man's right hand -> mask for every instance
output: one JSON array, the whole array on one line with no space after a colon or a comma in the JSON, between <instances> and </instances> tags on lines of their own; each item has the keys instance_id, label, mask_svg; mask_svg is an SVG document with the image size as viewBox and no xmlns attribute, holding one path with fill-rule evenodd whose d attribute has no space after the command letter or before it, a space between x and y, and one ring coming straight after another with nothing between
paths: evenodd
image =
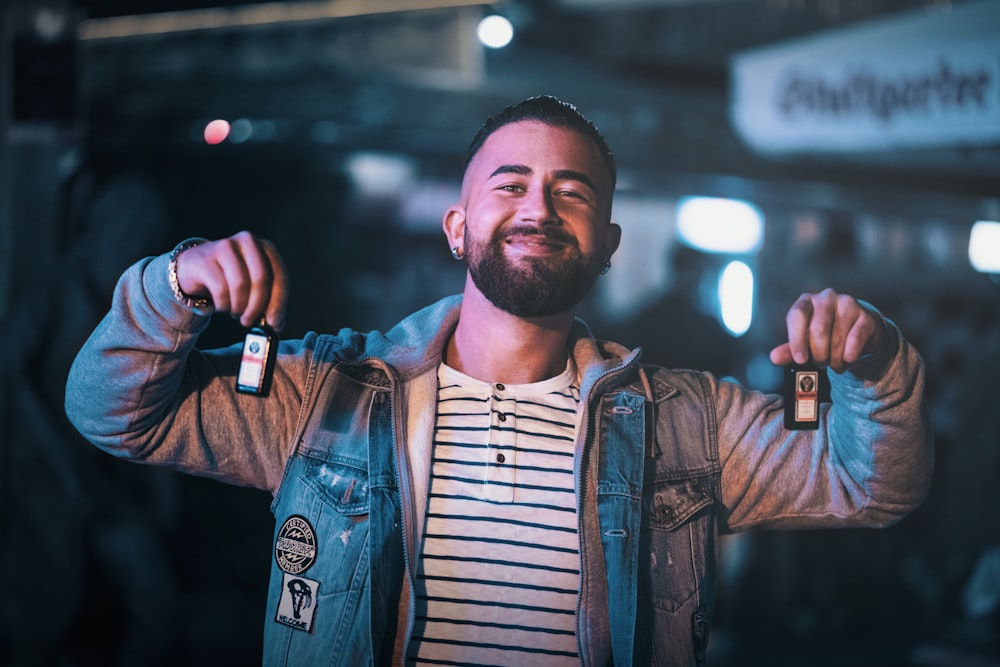
<instances>
[{"instance_id":1,"label":"man's right hand","mask_svg":"<svg viewBox=\"0 0 1000 667\"><path fill-rule=\"evenodd\" d=\"M210 297L215 311L229 313L244 326L251 327L264 316L269 326L278 331L284 327L287 301L288 279L285 265L272 242L255 237L251 232L244 231L224 239L203 243L182 252L177 256L176 265L178 285L185 294L192 297Z\"/></svg>"}]
</instances>

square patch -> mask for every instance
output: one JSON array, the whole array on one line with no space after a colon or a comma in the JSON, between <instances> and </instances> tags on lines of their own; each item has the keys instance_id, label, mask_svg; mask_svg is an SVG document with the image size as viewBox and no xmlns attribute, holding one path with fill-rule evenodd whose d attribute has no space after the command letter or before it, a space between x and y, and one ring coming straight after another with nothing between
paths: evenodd
<instances>
[{"instance_id":1,"label":"square patch","mask_svg":"<svg viewBox=\"0 0 1000 667\"><path fill-rule=\"evenodd\" d=\"M306 632L311 632L318 598L319 582L284 572L282 583L282 591L275 620L292 628Z\"/></svg>"}]
</instances>

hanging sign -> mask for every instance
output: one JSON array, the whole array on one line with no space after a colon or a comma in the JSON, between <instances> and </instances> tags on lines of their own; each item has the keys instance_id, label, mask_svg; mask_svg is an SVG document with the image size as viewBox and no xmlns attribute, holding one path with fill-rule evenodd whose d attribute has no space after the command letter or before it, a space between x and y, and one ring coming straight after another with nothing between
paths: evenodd
<instances>
[{"instance_id":1,"label":"hanging sign","mask_svg":"<svg viewBox=\"0 0 1000 667\"><path fill-rule=\"evenodd\" d=\"M970 146L1000 143L1000 0L955 4L947 11L926 11L737 54L731 62L730 120L738 133L751 148L763 153L804 153L865 152L896 149Z\"/></svg>"}]
</instances>

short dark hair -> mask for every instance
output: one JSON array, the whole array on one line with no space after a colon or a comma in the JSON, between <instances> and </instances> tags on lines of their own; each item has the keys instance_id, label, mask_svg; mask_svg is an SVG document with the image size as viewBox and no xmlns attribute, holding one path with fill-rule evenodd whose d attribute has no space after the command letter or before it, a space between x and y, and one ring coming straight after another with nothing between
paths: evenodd
<instances>
[{"instance_id":1,"label":"short dark hair","mask_svg":"<svg viewBox=\"0 0 1000 667\"><path fill-rule=\"evenodd\" d=\"M551 126L572 130L590 139L597 147L611 176L612 189L616 183L617 173L614 155L607 142L593 123L579 112L575 106L549 95L539 95L508 106L498 113L487 119L478 131L467 149L464 165L466 169L490 135L505 125L525 121L537 121Z\"/></svg>"}]
</instances>

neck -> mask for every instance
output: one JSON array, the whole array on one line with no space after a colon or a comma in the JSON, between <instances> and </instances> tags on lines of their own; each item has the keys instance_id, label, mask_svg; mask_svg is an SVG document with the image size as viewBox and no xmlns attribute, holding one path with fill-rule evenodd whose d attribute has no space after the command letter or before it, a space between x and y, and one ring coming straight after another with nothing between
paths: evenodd
<instances>
[{"instance_id":1,"label":"neck","mask_svg":"<svg viewBox=\"0 0 1000 667\"><path fill-rule=\"evenodd\" d=\"M521 318L496 308L468 280L457 327L447 346L445 360L448 365L474 378L485 381L500 381L511 384L523 384L537 382L556 376L566 369L567 357L567 342L573 319L572 311L539 318Z\"/></svg>"}]
</instances>

